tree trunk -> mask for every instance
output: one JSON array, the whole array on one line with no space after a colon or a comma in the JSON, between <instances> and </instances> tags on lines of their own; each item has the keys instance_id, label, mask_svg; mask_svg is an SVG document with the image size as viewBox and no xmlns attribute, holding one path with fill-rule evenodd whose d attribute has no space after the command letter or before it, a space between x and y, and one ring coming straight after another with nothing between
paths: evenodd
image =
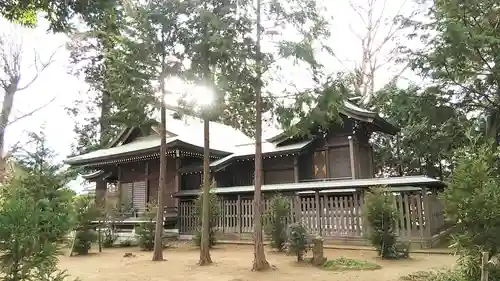
<instances>
[{"instance_id":1,"label":"tree trunk","mask_svg":"<svg viewBox=\"0 0 500 281\"><path fill-rule=\"evenodd\" d=\"M255 271L261 271L269 269L270 266L266 259L263 242L262 215L261 193L262 177L262 144L261 140L262 136L262 101L261 97L262 85L261 52L260 40L261 0L257 0L257 25L256 56L256 72L257 80L255 92L256 98L256 108L255 157L255 175L254 182L255 186L254 197L254 258L252 270Z\"/></svg>"},{"instance_id":2,"label":"tree trunk","mask_svg":"<svg viewBox=\"0 0 500 281\"><path fill-rule=\"evenodd\" d=\"M493 151L496 151L498 144L498 136L499 118L500 118L498 109L493 109L495 110L490 110L487 112L486 125L486 138L492 140L492 147Z\"/></svg>"},{"instance_id":3,"label":"tree trunk","mask_svg":"<svg viewBox=\"0 0 500 281\"><path fill-rule=\"evenodd\" d=\"M211 264L212 262L210 254L210 203L209 199L210 183L210 178L209 155L210 151L209 146L209 121L206 116L204 119L204 149L203 172L203 177L202 210L202 230L201 237L200 254L200 258L198 264L202 266Z\"/></svg>"},{"instance_id":4,"label":"tree trunk","mask_svg":"<svg viewBox=\"0 0 500 281\"><path fill-rule=\"evenodd\" d=\"M110 108L110 97L109 93L105 89L102 93L101 102L101 110L99 122L100 128L100 144L101 146L105 145L109 138L108 138L107 134L109 130L109 123L108 119Z\"/></svg>"},{"instance_id":5,"label":"tree trunk","mask_svg":"<svg viewBox=\"0 0 500 281\"><path fill-rule=\"evenodd\" d=\"M5 144L5 136L6 128L9 122L9 118L12 110L14 100L14 96L17 90L17 85L18 80L10 84L5 90L5 91L0 118L0 169L2 172L2 179L3 177L3 171L6 170L6 160L4 156Z\"/></svg>"},{"instance_id":6,"label":"tree trunk","mask_svg":"<svg viewBox=\"0 0 500 281\"><path fill-rule=\"evenodd\" d=\"M165 96L164 74L164 70L162 70L162 74L160 78L160 84L162 96L161 98L160 117L160 136L161 140L160 145L160 169L158 193L157 201L158 205L157 209L156 220L154 243L153 261L163 261L163 222L164 200L163 195L166 182L167 155L166 134L166 119ZM162 66L163 68L165 63L164 62Z\"/></svg>"},{"instance_id":7,"label":"tree trunk","mask_svg":"<svg viewBox=\"0 0 500 281\"><path fill-rule=\"evenodd\" d=\"M204 121L204 147L203 170L203 180L202 203L202 219L200 251L200 256L198 265L203 266L212 264L210 252L210 201L209 197L210 185L210 147L209 137L210 133L209 118L209 108L203 108ZM210 85L212 80L210 68L210 44L209 23L207 18L207 22L204 23L204 35L203 58L203 75L204 81ZM205 12L208 12L208 1L204 1L204 8Z\"/></svg>"}]
</instances>

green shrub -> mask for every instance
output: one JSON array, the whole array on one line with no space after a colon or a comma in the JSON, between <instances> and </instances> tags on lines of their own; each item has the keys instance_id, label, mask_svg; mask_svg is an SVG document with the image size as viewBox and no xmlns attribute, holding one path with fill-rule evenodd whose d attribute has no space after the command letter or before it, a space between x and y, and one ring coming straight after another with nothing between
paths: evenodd
<instances>
[{"instance_id":1,"label":"green shrub","mask_svg":"<svg viewBox=\"0 0 500 281\"><path fill-rule=\"evenodd\" d=\"M395 232L396 218L396 211L393 202L393 195L383 188L372 188L366 195L363 213L367 222L370 226L370 230L368 234L370 240L372 244L377 250L380 257L387 259L396 259L408 257L408 248L404 243L398 242L398 238Z\"/></svg>"},{"instance_id":2,"label":"green shrub","mask_svg":"<svg viewBox=\"0 0 500 281\"><path fill-rule=\"evenodd\" d=\"M98 217L100 212L96 205L93 197L88 195L82 196L76 196L74 202L76 214L77 227L76 228L76 233L73 251L74 252L80 255L87 255L91 247L92 243L96 242L98 238L97 232L93 229L92 222Z\"/></svg>"},{"instance_id":3,"label":"green shrub","mask_svg":"<svg viewBox=\"0 0 500 281\"><path fill-rule=\"evenodd\" d=\"M210 205L209 214L210 222L209 239L210 243L210 247L216 246L216 227L217 221L220 215L220 209L219 200L216 194L210 192L209 195ZM194 244L199 247L201 244L202 213L203 199L203 193L201 193L199 197L195 200L194 214L197 220L197 229L193 238ZM212 189L215 185L213 182Z\"/></svg>"},{"instance_id":4,"label":"green shrub","mask_svg":"<svg viewBox=\"0 0 500 281\"><path fill-rule=\"evenodd\" d=\"M89 228L86 228L79 230L76 232L76 236L74 244L73 251L79 255L87 255L91 249L92 243L97 241L98 237L98 236L95 230Z\"/></svg>"},{"instance_id":5,"label":"green shrub","mask_svg":"<svg viewBox=\"0 0 500 281\"><path fill-rule=\"evenodd\" d=\"M35 153L27 152L21 159L16 169L14 178L2 183L0 190L0 279L7 281L62 281L67 275L65 271L61 271L57 268L59 248L68 232L73 228L73 214L72 197L74 192L64 187L67 182L66 174L61 172L58 166L51 165L51 152L44 147L44 138L31 133L30 137L36 148Z\"/></svg>"},{"instance_id":6,"label":"green shrub","mask_svg":"<svg viewBox=\"0 0 500 281\"><path fill-rule=\"evenodd\" d=\"M469 281L465 277L460 270L442 270L440 271L422 271L410 274L406 276L400 278L401 281ZM474 279L470 281L475 281Z\"/></svg>"},{"instance_id":7,"label":"green shrub","mask_svg":"<svg viewBox=\"0 0 500 281\"><path fill-rule=\"evenodd\" d=\"M284 197L280 194L277 194L271 199L269 208L265 215L265 232L271 239L271 247L279 251L283 251L285 249L287 241L287 220L290 210L290 203L288 199Z\"/></svg>"},{"instance_id":8,"label":"green shrub","mask_svg":"<svg viewBox=\"0 0 500 281\"><path fill-rule=\"evenodd\" d=\"M309 235L306 230L302 225L298 223L294 223L289 226L288 237L288 251L297 257L297 261L303 261L305 254L309 251L311 242Z\"/></svg>"},{"instance_id":9,"label":"green shrub","mask_svg":"<svg viewBox=\"0 0 500 281\"><path fill-rule=\"evenodd\" d=\"M117 226L116 225L118 218L122 216L122 215L119 211L115 205L107 201L105 207L103 210L103 220L101 225L102 245L104 248L108 248L113 247L118 238Z\"/></svg>"},{"instance_id":10,"label":"green shrub","mask_svg":"<svg viewBox=\"0 0 500 281\"><path fill-rule=\"evenodd\" d=\"M156 223L155 216L156 218L157 205L153 204L149 204L148 209L149 211L145 213L145 218L144 216L145 221L140 223L136 228L136 238L139 246L141 250L148 251L152 251L154 248L154 243Z\"/></svg>"},{"instance_id":11,"label":"green shrub","mask_svg":"<svg viewBox=\"0 0 500 281\"><path fill-rule=\"evenodd\" d=\"M114 228L110 226L106 226L103 232L103 239L102 243L103 247L108 248L109 248L113 247L118 238L118 234L117 234L115 229Z\"/></svg>"},{"instance_id":12,"label":"green shrub","mask_svg":"<svg viewBox=\"0 0 500 281\"><path fill-rule=\"evenodd\" d=\"M500 253L500 172L498 168L498 155L492 152L491 145L466 147L457 151L455 156L457 160L457 164L448 182L448 186L444 192L445 213L448 219L455 223L457 227L455 232L452 236L452 246L460 257L459 262L460 267L467 280L479 280L481 272L481 257L483 251L489 252L490 257ZM490 280L500 280L500 267L491 265L489 275Z\"/></svg>"}]
</instances>

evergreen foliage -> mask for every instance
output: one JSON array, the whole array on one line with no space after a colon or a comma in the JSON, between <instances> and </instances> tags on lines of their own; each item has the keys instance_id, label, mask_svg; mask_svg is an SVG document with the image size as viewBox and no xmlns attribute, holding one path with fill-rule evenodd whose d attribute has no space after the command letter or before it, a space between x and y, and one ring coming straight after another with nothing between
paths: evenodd
<instances>
[{"instance_id":1,"label":"evergreen foliage","mask_svg":"<svg viewBox=\"0 0 500 281\"><path fill-rule=\"evenodd\" d=\"M96 205L94 197L89 195L82 195L80 196L76 196L74 200L74 206L76 214L77 227L75 228L76 234L74 246L73 251L80 255L87 255L91 249L92 243L96 242L98 237L96 232L92 224L92 221L96 220L99 215L99 211Z\"/></svg>"},{"instance_id":2,"label":"evergreen foliage","mask_svg":"<svg viewBox=\"0 0 500 281\"><path fill-rule=\"evenodd\" d=\"M146 221L140 223L135 229L136 233L136 237L139 247L144 251L153 251L154 247L155 228L156 224L155 217L156 219L156 214L158 206L155 204L148 204L148 211L144 215L143 219Z\"/></svg>"},{"instance_id":3,"label":"evergreen foliage","mask_svg":"<svg viewBox=\"0 0 500 281\"><path fill-rule=\"evenodd\" d=\"M459 262L460 268L468 280L479 280L481 269L481 253L484 251L488 252L490 257L494 257L500 253L500 195L498 191L500 184L498 165L498 154L492 152L491 145L483 144L459 149L456 154L458 165L449 180L449 185L444 194L445 210L447 218L457 224L457 231L452 237L453 242L452 246L460 256ZM500 278L500 267L491 264L489 277L493 280Z\"/></svg>"},{"instance_id":4,"label":"evergreen foliage","mask_svg":"<svg viewBox=\"0 0 500 281\"><path fill-rule=\"evenodd\" d=\"M393 197L392 193L380 187L376 187L371 189L366 195L363 213L370 226L369 238L373 246L377 249L379 256L385 259L391 259L408 258L408 249L405 249L402 243L398 243L398 238L395 232L396 226L396 210L393 204Z\"/></svg>"},{"instance_id":5,"label":"evergreen foliage","mask_svg":"<svg viewBox=\"0 0 500 281\"><path fill-rule=\"evenodd\" d=\"M288 241L288 251L297 257L297 261L300 262L304 260L304 257L309 250L311 246L311 240L307 231L302 225L298 223L294 223L289 226Z\"/></svg>"},{"instance_id":6,"label":"evergreen foliage","mask_svg":"<svg viewBox=\"0 0 500 281\"><path fill-rule=\"evenodd\" d=\"M66 277L66 273L57 269L57 255L66 235L74 225L72 219L73 215L72 200L73 192L66 188L67 175L59 170L58 166L52 164L53 158L53 152L46 148L43 134L33 134L29 137L35 147L34 151L22 151L17 157L19 165L17 167L16 175L9 184L2 187L0 205L0 269L3 280L10 281L24 280L29 281L61 281Z\"/></svg>"},{"instance_id":7,"label":"evergreen foliage","mask_svg":"<svg viewBox=\"0 0 500 281\"><path fill-rule=\"evenodd\" d=\"M210 247L215 246L217 241L216 232L216 224L221 212L219 199L215 193L209 192L210 206L210 211L209 215L210 221L209 235ZM194 215L196 219L198 225L194 236L193 241L198 248L201 244L202 211L203 199L203 194L200 194L198 198L195 201ZM212 183L212 188L215 188L215 183Z\"/></svg>"},{"instance_id":8,"label":"evergreen foliage","mask_svg":"<svg viewBox=\"0 0 500 281\"><path fill-rule=\"evenodd\" d=\"M287 241L287 219L290 212L290 200L278 193L272 197L267 213L265 215L265 232L271 239L271 247L279 251L283 251L285 249Z\"/></svg>"}]
</instances>

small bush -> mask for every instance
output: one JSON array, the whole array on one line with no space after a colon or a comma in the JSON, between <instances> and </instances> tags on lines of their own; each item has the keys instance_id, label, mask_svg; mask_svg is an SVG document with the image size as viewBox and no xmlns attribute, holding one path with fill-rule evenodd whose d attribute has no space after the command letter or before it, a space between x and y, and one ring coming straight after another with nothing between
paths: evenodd
<instances>
[{"instance_id":1,"label":"small bush","mask_svg":"<svg viewBox=\"0 0 500 281\"><path fill-rule=\"evenodd\" d=\"M111 248L114 245L118 238L118 235L114 229L109 226L108 226L104 229L103 234L103 239L102 243L103 247L107 248Z\"/></svg>"},{"instance_id":2,"label":"small bush","mask_svg":"<svg viewBox=\"0 0 500 281\"><path fill-rule=\"evenodd\" d=\"M97 234L93 228L92 223L99 215L99 211L92 196L84 195L86 196L77 196L74 201L75 209L77 215L76 217L77 225L76 230L76 234L73 251L80 255L87 255L91 247L92 243L96 242L98 238Z\"/></svg>"},{"instance_id":3,"label":"small bush","mask_svg":"<svg viewBox=\"0 0 500 281\"><path fill-rule=\"evenodd\" d=\"M279 251L283 251L285 248L287 240L287 227L286 220L288 216L290 209L290 203L288 199L284 197L280 194L277 194L271 199L270 206L265 216L266 217L265 224L265 232L271 239L271 247Z\"/></svg>"},{"instance_id":4,"label":"small bush","mask_svg":"<svg viewBox=\"0 0 500 281\"><path fill-rule=\"evenodd\" d=\"M304 227L301 224L295 223L289 226L288 239L288 247L289 252L297 257L297 262L303 261L304 256L310 248L310 244L311 244L310 240L309 235Z\"/></svg>"},{"instance_id":5,"label":"small bush","mask_svg":"<svg viewBox=\"0 0 500 281\"><path fill-rule=\"evenodd\" d=\"M154 248L154 243L156 223L155 219L157 210L157 205L153 204L149 204L148 209L149 211L145 213L145 221L140 223L136 228L136 236L139 247L144 251L152 251Z\"/></svg>"},{"instance_id":6,"label":"small bush","mask_svg":"<svg viewBox=\"0 0 500 281\"><path fill-rule=\"evenodd\" d=\"M410 274L406 276L400 278L401 281L467 281L463 274L458 270L443 270L441 271L422 271Z\"/></svg>"},{"instance_id":7,"label":"small bush","mask_svg":"<svg viewBox=\"0 0 500 281\"><path fill-rule=\"evenodd\" d=\"M210 247L216 246L216 226L217 220L220 215L220 209L219 202L218 198L216 194L209 192L210 207L210 211L209 215L210 221L210 226L209 235ZM194 244L198 247L201 245L202 217L203 193L201 193L199 197L195 201L194 215L197 219L198 226L193 239ZM215 187L215 183L212 183L212 188Z\"/></svg>"},{"instance_id":8,"label":"small bush","mask_svg":"<svg viewBox=\"0 0 500 281\"><path fill-rule=\"evenodd\" d=\"M363 213L371 228L368 234L372 244L377 250L380 257L387 259L396 259L408 257L408 252L406 247L401 243L399 243L395 232L396 216L396 211L393 205L393 195L385 190L380 188L373 188L367 193Z\"/></svg>"},{"instance_id":9,"label":"small bush","mask_svg":"<svg viewBox=\"0 0 500 281\"><path fill-rule=\"evenodd\" d=\"M94 230L90 229L86 228L88 229L83 229L76 232L76 236L74 245L73 250L76 253L80 255L87 255L89 252L91 248L92 243L97 241L98 236L96 232Z\"/></svg>"},{"instance_id":10,"label":"small bush","mask_svg":"<svg viewBox=\"0 0 500 281\"><path fill-rule=\"evenodd\" d=\"M119 244L120 246L121 247L132 247L134 243L133 242L131 239L126 239L122 241L121 240Z\"/></svg>"}]
</instances>

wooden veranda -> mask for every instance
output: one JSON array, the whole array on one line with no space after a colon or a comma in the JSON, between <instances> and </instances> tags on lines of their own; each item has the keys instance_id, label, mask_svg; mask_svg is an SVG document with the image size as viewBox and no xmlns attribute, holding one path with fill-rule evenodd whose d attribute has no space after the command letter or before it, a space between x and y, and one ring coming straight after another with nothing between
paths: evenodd
<instances>
[{"instance_id":1,"label":"wooden veranda","mask_svg":"<svg viewBox=\"0 0 500 281\"><path fill-rule=\"evenodd\" d=\"M363 220L362 212L365 194L369 187L378 188L385 185L394 196L394 202L397 212L396 232L403 241L410 241L412 245L424 248L433 247L446 229L442 202L438 198L438 194L445 185L441 182L433 179L422 177L400 177L398 178L328 181L287 184L267 185L263 186L264 197L263 201L264 209L268 208L272 195L279 192L290 200L290 210L287 223L300 222L306 227L309 233L322 235L326 239L333 243L340 242L351 244L366 244L365 236L369 227ZM218 194L221 214L217 222L218 233L226 239L251 239L253 230L253 200L252 195L253 187L233 187L231 188L219 188L212 191ZM184 192L179 200L178 223L179 232L185 235L194 233L197 223L194 213L194 196L198 191L191 190L191 194Z\"/></svg>"}]
</instances>

